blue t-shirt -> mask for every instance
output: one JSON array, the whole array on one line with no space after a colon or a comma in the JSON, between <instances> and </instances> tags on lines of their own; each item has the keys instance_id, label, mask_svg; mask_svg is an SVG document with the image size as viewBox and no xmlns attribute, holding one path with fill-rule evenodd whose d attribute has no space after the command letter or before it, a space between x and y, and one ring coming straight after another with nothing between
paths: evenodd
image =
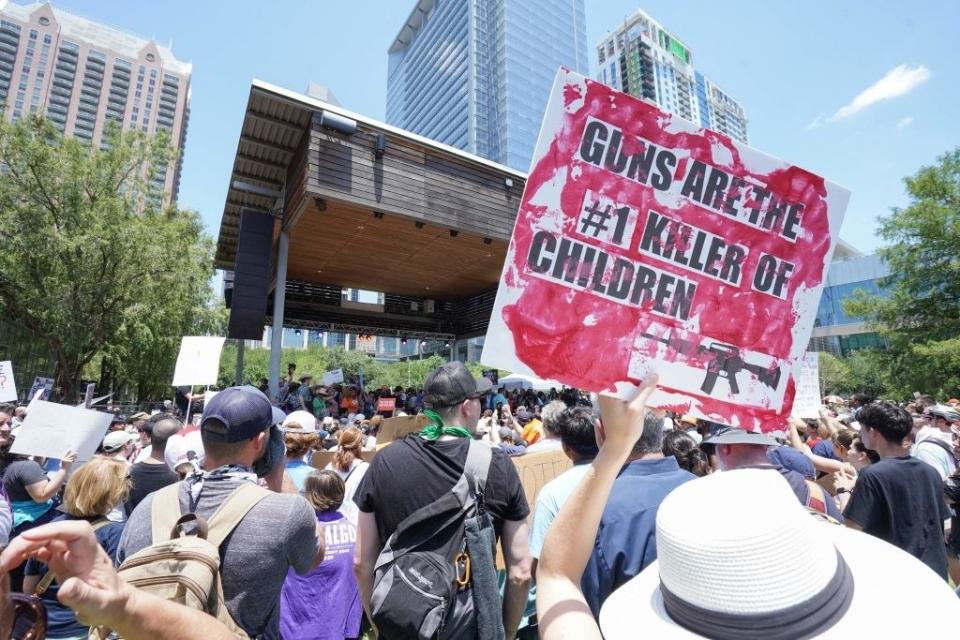
<instances>
[{"instance_id":1,"label":"blue t-shirt","mask_svg":"<svg viewBox=\"0 0 960 640\"><path fill-rule=\"evenodd\" d=\"M813 453L822 457L838 460L834 452L833 444L831 440L823 440L812 446L812 451Z\"/></svg>"},{"instance_id":2,"label":"blue t-shirt","mask_svg":"<svg viewBox=\"0 0 960 640\"><path fill-rule=\"evenodd\" d=\"M316 469L302 460L288 460L286 467L286 471L294 483L301 494L303 493L306 479Z\"/></svg>"},{"instance_id":3,"label":"blue t-shirt","mask_svg":"<svg viewBox=\"0 0 960 640\"><path fill-rule=\"evenodd\" d=\"M59 582L55 580L40 598L46 608L48 621L47 638L65 638L86 635L88 628L78 622L76 615L71 609L61 604L57 598ZM121 536L125 524L112 522L97 530L95 534L97 539L101 546L110 558L115 557ZM35 559L30 558L27 562L25 569L25 576L44 576L47 572L47 566ZM80 518L68 515L64 515L54 519L54 522L69 520L86 520L92 524L101 518Z\"/></svg>"},{"instance_id":4,"label":"blue t-shirt","mask_svg":"<svg viewBox=\"0 0 960 640\"><path fill-rule=\"evenodd\" d=\"M599 616L600 608L609 595L623 584L638 574L656 559L656 516L660 504L674 488L697 477L680 468L675 457L669 456L661 459L635 460L624 467L615 481L603 513L592 553L581 582L582 591L595 617Z\"/></svg>"}]
</instances>

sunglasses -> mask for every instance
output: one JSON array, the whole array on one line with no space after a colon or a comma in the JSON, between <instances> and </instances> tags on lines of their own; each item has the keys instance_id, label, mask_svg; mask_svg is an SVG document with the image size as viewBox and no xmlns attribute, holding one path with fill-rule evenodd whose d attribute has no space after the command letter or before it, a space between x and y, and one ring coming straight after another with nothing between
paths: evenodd
<instances>
[{"instance_id":1,"label":"sunglasses","mask_svg":"<svg viewBox=\"0 0 960 640\"><path fill-rule=\"evenodd\" d=\"M47 615L45 607L37 596L20 593L10 593L6 609L0 617L0 630L5 622L10 625L12 633L10 637L22 640L45 640L47 631Z\"/></svg>"}]
</instances>

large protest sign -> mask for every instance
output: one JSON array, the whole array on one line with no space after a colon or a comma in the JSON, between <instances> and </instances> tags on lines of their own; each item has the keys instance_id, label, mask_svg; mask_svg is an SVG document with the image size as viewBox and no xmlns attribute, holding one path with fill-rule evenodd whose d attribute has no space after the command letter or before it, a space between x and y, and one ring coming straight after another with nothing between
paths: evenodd
<instances>
[{"instance_id":1,"label":"large protest sign","mask_svg":"<svg viewBox=\"0 0 960 640\"><path fill-rule=\"evenodd\" d=\"M792 409L792 415L796 417L814 419L818 418L822 404L822 400L819 375L819 354L815 352L806 353L801 361L799 373L797 377L796 392Z\"/></svg>"},{"instance_id":2,"label":"large protest sign","mask_svg":"<svg viewBox=\"0 0 960 640\"><path fill-rule=\"evenodd\" d=\"M0 402L16 402L18 398L15 383L12 365L11 361L0 361Z\"/></svg>"},{"instance_id":3,"label":"large protest sign","mask_svg":"<svg viewBox=\"0 0 960 640\"><path fill-rule=\"evenodd\" d=\"M17 435L11 448L11 453L62 459L68 450L76 451L78 460L88 460L93 457L113 418L112 414L39 400L32 402L26 418Z\"/></svg>"},{"instance_id":4,"label":"large protest sign","mask_svg":"<svg viewBox=\"0 0 960 640\"><path fill-rule=\"evenodd\" d=\"M810 172L778 160L572 72L561 69L553 86L510 244L481 359L485 365L546 378L592 391L613 390L625 394L651 371L659 372L660 387L650 401L657 406L749 428L780 429L793 401L797 368L808 343L818 301L849 193Z\"/></svg>"},{"instance_id":5,"label":"large protest sign","mask_svg":"<svg viewBox=\"0 0 960 640\"><path fill-rule=\"evenodd\" d=\"M172 386L213 385L217 382L221 352L225 338L221 337L191 336L183 336L176 364Z\"/></svg>"}]
</instances>

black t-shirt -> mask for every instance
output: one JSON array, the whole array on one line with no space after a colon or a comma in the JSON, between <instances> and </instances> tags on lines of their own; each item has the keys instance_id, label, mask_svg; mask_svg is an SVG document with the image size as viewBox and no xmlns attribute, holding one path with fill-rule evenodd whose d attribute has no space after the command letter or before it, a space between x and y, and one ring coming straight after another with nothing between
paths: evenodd
<instances>
[{"instance_id":1,"label":"black t-shirt","mask_svg":"<svg viewBox=\"0 0 960 640\"><path fill-rule=\"evenodd\" d=\"M844 514L845 517L860 525L864 531L888 542L915 556L933 569L939 575L947 577L947 561L942 523L950 516L943 499L942 482L938 473L927 463L912 457L887 458L867 467L861 472Z\"/></svg>"},{"instance_id":2,"label":"black t-shirt","mask_svg":"<svg viewBox=\"0 0 960 640\"><path fill-rule=\"evenodd\" d=\"M189 416L185 416L191 401L187 396L192 392L192 386L181 386L176 388L175 401L177 407L181 415L185 421L189 421Z\"/></svg>"},{"instance_id":3,"label":"black t-shirt","mask_svg":"<svg viewBox=\"0 0 960 640\"><path fill-rule=\"evenodd\" d=\"M125 507L126 514L129 515L133 510L148 494L179 481L179 476L165 464L155 464L140 462L131 467L130 474L132 485Z\"/></svg>"},{"instance_id":4,"label":"black t-shirt","mask_svg":"<svg viewBox=\"0 0 960 640\"><path fill-rule=\"evenodd\" d=\"M354 495L354 501L361 511L375 513L380 540L384 543L407 516L426 505L437 500L451 490L462 474L470 442L467 438L429 442L414 434L394 442L379 452L372 460ZM498 539L505 520L516 521L526 520L529 508L516 468L506 455L498 448L493 448L484 497L485 505L493 520Z\"/></svg>"},{"instance_id":5,"label":"black t-shirt","mask_svg":"<svg viewBox=\"0 0 960 640\"><path fill-rule=\"evenodd\" d=\"M48 478L44 470L37 462L30 460L19 460L10 464L4 472L3 481L5 491L10 500L16 502L30 501L32 498L26 488L27 486L41 482L46 482Z\"/></svg>"}]
</instances>

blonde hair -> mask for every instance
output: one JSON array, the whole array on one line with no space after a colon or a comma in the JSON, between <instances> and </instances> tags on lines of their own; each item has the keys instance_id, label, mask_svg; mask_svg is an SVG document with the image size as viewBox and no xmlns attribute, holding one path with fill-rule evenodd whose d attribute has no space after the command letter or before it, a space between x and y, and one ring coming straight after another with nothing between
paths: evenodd
<instances>
[{"instance_id":1,"label":"blonde hair","mask_svg":"<svg viewBox=\"0 0 960 640\"><path fill-rule=\"evenodd\" d=\"M102 456L96 456L77 470L70 478L64 493L64 506L69 514L78 517L104 516L127 498L131 485L128 473L128 465L123 461Z\"/></svg>"},{"instance_id":2,"label":"blonde hair","mask_svg":"<svg viewBox=\"0 0 960 640\"><path fill-rule=\"evenodd\" d=\"M341 431L338 440L339 448L334 456L333 463L336 468L344 472L349 471L355 458L359 458L362 450L363 442L363 436L360 430L354 427L351 427Z\"/></svg>"}]
</instances>

